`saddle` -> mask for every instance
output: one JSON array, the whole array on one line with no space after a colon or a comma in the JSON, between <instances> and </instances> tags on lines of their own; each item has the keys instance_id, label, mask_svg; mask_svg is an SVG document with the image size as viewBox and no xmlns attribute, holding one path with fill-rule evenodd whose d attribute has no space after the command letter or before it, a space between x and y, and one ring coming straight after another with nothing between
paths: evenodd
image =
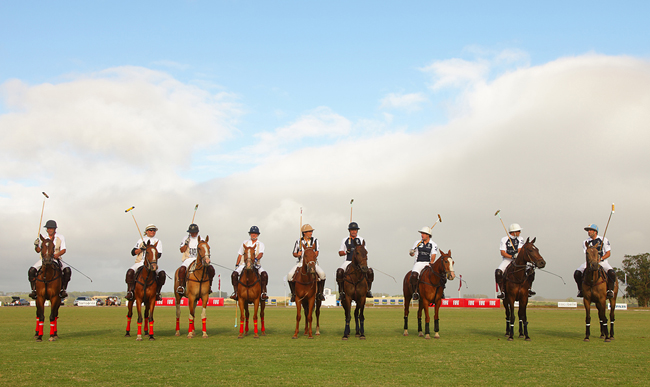
<instances>
[{"instance_id":1,"label":"saddle","mask_svg":"<svg viewBox=\"0 0 650 387\"><path fill-rule=\"evenodd\" d=\"M594 286L599 284L602 282L607 282L607 274L605 270L602 266L599 265L598 268L597 280L596 283L590 284L587 283L587 276L583 274L583 278L582 283L587 285L590 286Z\"/></svg>"},{"instance_id":2,"label":"saddle","mask_svg":"<svg viewBox=\"0 0 650 387\"><path fill-rule=\"evenodd\" d=\"M52 264L55 270L61 271L61 264L60 260L56 259L52 259ZM43 272L43 268L46 267L42 265L38 270L37 275L37 276Z\"/></svg>"}]
</instances>

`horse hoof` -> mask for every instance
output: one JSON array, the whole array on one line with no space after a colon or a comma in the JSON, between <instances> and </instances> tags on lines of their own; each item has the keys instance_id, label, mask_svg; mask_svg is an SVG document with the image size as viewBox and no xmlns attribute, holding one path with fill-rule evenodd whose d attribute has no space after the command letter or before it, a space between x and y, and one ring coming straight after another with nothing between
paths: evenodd
<instances>
[{"instance_id":1,"label":"horse hoof","mask_svg":"<svg viewBox=\"0 0 650 387\"><path fill-rule=\"evenodd\" d=\"M203 339L210 337L206 334L208 333L203 333L202 338L205 338Z\"/></svg>"},{"instance_id":2,"label":"horse hoof","mask_svg":"<svg viewBox=\"0 0 650 387\"><path fill-rule=\"evenodd\" d=\"M243 339L243 335L241 335L237 337L239 339Z\"/></svg>"},{"instance_id":3,"label":"horse hoof","mask_svg":"<svg viewBox=\"0 0 650 387\"><path fill-rule=\"evenodd\" d=\"M524 336L525 335L521 334L519 336L520 340L522 338L524 338Z\"/></svg>"},{"instance_id":4,"label":"horse hoof","mask_svg":"<svg viewBox=\"0 0 650 387\"><path fill-rule=\"evenodd\" d=\"M603 341L606 342L611 342L611 339L609 338L607 338Z\"/></svg>"},{"instance_id":5,"label":"horse hoof","mask_svg":"<svg viewBox=\"0 0 650 387\"><path fill-rule=\"evenodd\" d=\"M403 334L403 336L408 336L408 332L406 329Z\"/></svg>"},{"instance_id":6,"label":"horse hoof","mask_svg":"<svg viewBox=\"0 0 650 387\"><path fill-rule=\"evenodd\" d=\"M42 338L36 338L36 342L42 342Z\"/></svg>"},{"instance_id":7,"label":"horse hoof","mask_svg":"<svg viewBox=\"0 0 650 387\"><path fill-rule=\"evenodd\" d=\"M531 341L530 337L526 337L525 340L526 341Z\"/></svg>"},{"instance_id":8,"label":"horse hoof","mask_svg":"<svg viewBox=\"0 0 650 387\"><path fill-rule=\"evenodd\" d=\"M432 338L429 336L431 335L427 334L423 337L428 340Z\"/></svg>"},{"instance_id":9,"label":"horse hoof","mask_svg":"<svg viewBox=\"0 0 650 387\"><path fill-rule=\"evenodd\" d=\"M154 336L150 336L149 339L149 341L155 341L155 340Z\"/></svg>"},{"instance_id":10,"label":"horse hoof","mask_svg":"<svg viewBox=\"0 0 650 387\"><path fill-rule=\"evenodd\" d=\"M124 337L131 337L130 333L127 332Z\"/></svg>"},{"instance_id":11,"label":"horse hoof","mask_svg":"<svg viewBox=\"0 0 650 387\"><path fill-rule=\"evenodd\" d=\"M508 337L507 341L513 341L513 338L509 337Z\"/></svg>"},{"instance_id":12,"label":"horse hoof","mask_svg":"<svg viewBox=\"0 0 650 387\"><path fill-rule=\"evenodd\" d=\"M311 336L308 336L308 339L312 339L315 337Z\"/></svg>"},{"instance_id":13,"label":"horse hoof","mask_svg":"<svg viewBox=\"0 0 650 387\"><path fill-rule=\"evenodd\" d=\"M360 336L359 337L360 340L364 340L367 338L363 335L362 335Z\"/></svg>"},{"instance_id":14,"label":"horse hoof","mask_svg":"<svg viewBox=\"0 0 650 387\"><path fill-rule=\"evenodd\" d=\"M440 337L440 335L436 332L434 335L435 340L436 339L439 339Z\"/></svg>"},{"instance_id":15,"label":"horse hoof","mask_svg":"<svg viewBox=\"0 0 650 387\"><path fill-rule=\"evenodd\" d=\"M180 331L176 331L175 336L178 336L176 337L180 336Z\"/></svg>"},{"instance_id":16,"label":"horse hoof","mask_svg":"<svg viewBox=\"0 0 650 387\"><path fill-rule=\"evenodd\" d=\"M57 339L57 337L50 337L49 340L51 342L58 340Z\"/></svg>"},{"instance_id":17,"label":"horse hoof","mask_svg":"<svg viewBox=\"0 0 650 387\"><path fill-rule=\"evenodd\" d=\"M600 339L604 339L605 337L606 336L602 335L601 334Z\"/></svg>"},{"instance_id":18,"label":"horse hoof","mask_svg":"<svg viewBox=\"0 0 650 387\"><path fill-rule=\"evenodd\" d=\"M356 333L358 334L355 334L355 337L358 337L356 338L360 337L360 334Z\"/></svg>"},{"instance_id":19,"label":"horse hoof","mask_svg":"<svg viewBox=\"0 0 650 387\"><path fill-rule=\"evenodd\" d=\"M591 340L588 338L586 338L582 341L588 342Z\"/></svg>"},{"instance_id":20,"label":"horse hoof","mask_svg":"<svg viewBox=\"0 0 650 387\"><path fill-rule=\"evenodd\" d=\"M264 330L261 334L262 336L266 336L266 332Z\"/></svg>"},{"instance_id":21,"label":"horse hoof","mask_svg":"<svg viewBox=\"0 0 650 387\"><path fill-rule=\"evenodd\" d=\"M345 336L341 339L347 341L348 339L349 338Z\"/></svg>"},{"instance_id":22,"label":"horse hoof","mask_svg":"<svg viewBox=\"0 0 650 387\"><path fill-rule=\"evenodd\" d=\"M424 336L423 332L419 331L421 332L418 332L418 336L420 337L424 337Z\"/></svg>"},{"instance_id":23,"label":"horse hoof","mask_svg":"<svg viewBox=\"0 0 650 387\"><path fill-rule=\"evenodd\" d=\"M292 336L292 339L297 339L298 337L299 336L296 335Z\"/></svg>"},{"instance_id":24,"label":"horse hoof","mask_svg":"<svg viewBox=\"0 0 650 387\"><path fill-rule=\"evenodd\" d=\"M136 341L142 341L142 337L138 336L136 339Z\"/></svg>"},{"instance_id":25,"label":"horse hoof","mask_svg":"<svg viewBox=\"0 0 650 387\"><path fill-rule=\"evenodd\" d=\"M320 332L317 330L315 334L316 336L320 336Z\"/></svg>"},{"instance_id":26,"label":"horse hoof","mask_svg":"<svg viewBox=\"0 0 650 387\"><path fill-rule=\"evenodd\" d=\"M254 339L258 339L261 337L258 335L254 335Z\"/></svg>"}]
</instances>

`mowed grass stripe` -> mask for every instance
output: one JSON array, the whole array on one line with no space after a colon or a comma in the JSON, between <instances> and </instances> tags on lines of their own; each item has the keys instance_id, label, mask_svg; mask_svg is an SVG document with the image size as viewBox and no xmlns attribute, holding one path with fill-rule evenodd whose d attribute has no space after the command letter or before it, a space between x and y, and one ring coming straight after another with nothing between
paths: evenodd
<instances>
[{"instance_id":1,"label":"mowed grass stripe","mask_svg":"<svg viewBox=\"0 0 650 387\"><path fill-rule=\"evenodd\" d=\"M43 384L112 386L119 385L193 386L254 384L277 385L409 385L420 384L443 385L590 385L601 382L611 385L645 385L649 377L650 343L647 328L650 324L650 312L643 310L617 311L615 341L606 344L595 335L589 343L584 343L584 311L535 308L528 310L531 343L516 338L514 342L506 342L504 309L441 309L440 340L417 338L416 309L411 309L408 338L403 336L403 310L395 307L366 307L366 340L341 341L344 325L343 311L339 308L323 309L321 316L321 336L311 340L301 335L296 341L291 339L295 326L295 308L268 307L266 311L267 336L253 340L252 335L237 340L238 328L234 328L235 308L208 308L208 339L187 339L187 308L182 308L181 337L175 337L175 308L160 307L155 310L155 341L135 342L137 324L132 323L132 338L124 338L126 307L65 307L61 309L59 323L60 341L38 343L34 342L35 308L3 307L0 311L0 353L4 363L0 370L0 384L14 386ZM592 322L598 318L592 311ZM598 332L595 324L591 333ZM44 340L48 338L46 325Z\"/></svg>"}]
</instances>

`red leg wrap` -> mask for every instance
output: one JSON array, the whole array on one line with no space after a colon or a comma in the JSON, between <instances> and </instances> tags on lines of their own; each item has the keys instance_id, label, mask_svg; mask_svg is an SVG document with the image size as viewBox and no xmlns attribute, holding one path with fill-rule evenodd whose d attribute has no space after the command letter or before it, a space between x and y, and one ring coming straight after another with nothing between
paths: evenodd
<instances>
[{"instance_id":1,"label":"red leg wrap","mask_svg":"<svg viewBox=\"0 0 650 387\"><path fill-rule=\"evenodd\" d=\"M178 318L176 318L176 331L180 331L180 319Z\"/></svg>"},{"instance_id":2,"label":"red leg wrap","mask_svg":"<svg viewBox=\"0 0 650 387\"><path fill-rule=\"evenodd\" d=\"M137 323L138 327L138 331L137 334L140 335L142 335L142 323L140 322Z\"/></svg>"},{"instance_id":3,"label":"red leg wrap","mask_svg":"<svg viewBox=\"0 0 650 387\"><path fill-rule=\"evenodd\" d=\"M205 332L206 332L206 318L203 318L202 321L202 331Z\"/></svg>"}]
</instances>

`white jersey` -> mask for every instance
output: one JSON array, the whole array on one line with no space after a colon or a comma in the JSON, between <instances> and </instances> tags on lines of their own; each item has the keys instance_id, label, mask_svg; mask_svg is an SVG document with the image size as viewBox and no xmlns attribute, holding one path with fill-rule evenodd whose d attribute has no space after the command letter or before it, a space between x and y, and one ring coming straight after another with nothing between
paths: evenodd
<instances>
[{"instance_id":1,"label":"white jersey","mask_svg":"<svg viewBox=\"0 0 650 387\"><path fill-rule=\"evenodd\" d=\"M431 240L427 243L425 245L421 239L415 242L412 248L415 252L414 256L417 262L423 262L430 263L433 255L437 256L438 252L438 247L436 243Z\"/></svg>"},{"instance_id":2,"label":"white jersey","mask_svg":"<svg viewBox=\"0 0 650 387\"><path fill-rule=\"evenodd\" d=\"M66 250L66 245L64 236L58 233L55 233L53 243L54 241L55 250L54 248L54 253L58 253L62 250ZM41 236L45 239L50 239L49 235L45 233L45 235L41 234Z\"/></svg>"},{"instance_id":3,"label":"white jersey","mask_svg":"<svg viewBox=\"0 0 650 387\"><path fill-rule=\"evenodd\" d=\"M155 237L151 238L147 236L142 237L144 238L139 239L137 243L135 244L134 249L139 249L143 250L148 242L152 245L157 243L156 248L158 254L161 255L163 251L162 248L162 242ZM143 251L141 251L136 257L135 262L138 263L142 261L143 257Z\"/></svg>"},{"instance_id":4,"label":"white jersey","mask_svg":"<svg viewBox=\"0 0 650 387\"><path fill-rule=\"evenodd\" d=\"M350 236L343 238L339 251L343 251L346 252L346 261L352 261L352 238ZM362 236L357 236L355 239L357 245L360 244L364 244L364 240ZM367 251L367 247L366 245L366 249Z\"/></svg>"},{"instance_id":5,"label":"white jersey","mask_svg":"<svg viewBox=\"0 0 650 387\"><path fill-rule=\"evenodd\" d=\"M506 236L501 239L500 250L503 251L512 256L516 253L523 247L524 243L523 237ZM513 249L512 243L516 244Z\"/></svg>"},{"instance_id":6,"label":"white jersey","mask_svg":"<svg viewBox=\"0 0 650 387\"><path fill-rule=\"evenodd\" d=\"M300 240L295 242L294 246L293 253L298 253L299 249L299 246L302 245L300 249L302 252L306 248L314 247L314 251L319 251L319 244L317 239L312 237L313 238L307 239L309 240L301 239Z\"/></svg>"},{"instance_id":7,"label":"white jersey","mask_svg":"<svg viewBox=\"0 0 650 387\"><path fill-rule=\"evenodd\" d=\"M590 246L594 246L599 240L601 245L599 249L599 254L601 258L608 252L612 250L611 249L610 243L607 238L604 238L600 236L595 236L597 237L593 239L591 238L586 239L582 244L583 248L583 253L586 253L587 249L586 244Z\"/></svg>"},{"instance_id":8,"label":"white jersey","mask_svg":"<svg viewBox=\"0 0 650 387\"><path fill-rule=\"evenodd\" d=\"M254 242L250 239L248 240L243 242L240 246L238 251L238 255L243 255L244 253L244 246L248 247L252 247L255 246L255 256L259 255L264 253L264 245L261 241L257 240L258 241Z\"/></svg>"},{"instance_id":9,"label":"white jersey","mask_svg":"<svg viewBox=\"0 0 650 387\"><path fill-rule=\"evenodd\" d=\"M198 248L199 240L199 236L193 237L190 235L183 238L180 244L180 248L184 246L187 239L189 239L188 247L186 251L182 255L181 259L184 261L187 259L196 259L197 257Z\"/></svg>"}]
</instances>

